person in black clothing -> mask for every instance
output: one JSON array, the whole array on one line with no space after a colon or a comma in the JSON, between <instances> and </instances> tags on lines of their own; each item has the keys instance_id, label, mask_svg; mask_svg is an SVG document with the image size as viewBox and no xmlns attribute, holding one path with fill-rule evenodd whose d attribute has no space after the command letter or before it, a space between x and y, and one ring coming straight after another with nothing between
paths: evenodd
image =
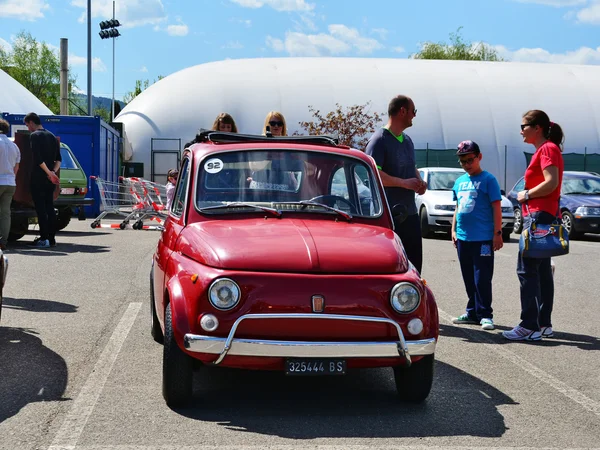
<instances>
[{"instance_id":1,"label":"person in black clothing","mask_svg":"<svg viewBox=\"0 0 600 450\"><path fill-rule=\"evenodd\" d=\"M53 203L54 197L55 185L61 183L56 173L61 164L60 145L55 135L43 128L39 116L33 112L25 115L24 122L31 134L30 140L34 163L31 174L30 188L37 215L40 232L40 237L33 242L36 247L45 248L56 245L55 237L56 227L56 217Z\"/></svg>"}]
</instances>

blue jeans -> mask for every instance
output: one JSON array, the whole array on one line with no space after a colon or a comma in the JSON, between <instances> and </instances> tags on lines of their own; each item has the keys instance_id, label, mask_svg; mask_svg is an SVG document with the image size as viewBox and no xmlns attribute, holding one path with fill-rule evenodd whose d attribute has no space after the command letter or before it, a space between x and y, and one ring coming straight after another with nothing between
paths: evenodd
<instances>
[{"instance_id":1,"label":"blue jeans","mask_svg":"<svg viewBox=\"0 0 600 450\"><path fill-rule=\"evenodd\" d=\"M481 321L480 320L486 318L493 319L492 298L492 282L494 267L494 253L492 241L467 241L457 240L457 251L462 275L468 298L466 312L470 319Z\"/></svg>"},{"instance_id":2,"label":"blue jeans","mask_svg":"<svg viewBox=\"0 0 600 450\"><path fill-rule=\"evenodd\" d=\"M422 240L420 219L418 214L413 214L408 216L405 220L401 222L394 220L395 233L399 236L409 260L415 267L420 274L422 270Z\"/></svg>"},{"instance_id":3,"label":"blue jeans","mask_svg":"<svg viewBox=\"0 0 600 450\"><path fill-rule=\"evenodd\" d=\"M541 327L551 326L551 316L554 298L554 281L551 266L551 258L525 258L519 251L517 265L517 274L520 282L521 312L521 321L520 326L530 330L539 331ZM539 224L550 224L556 220L555 216L543 211L530 213L524 220L524 229L530 226L531 220L535 219Z\"/></svg>"}]
</instances>

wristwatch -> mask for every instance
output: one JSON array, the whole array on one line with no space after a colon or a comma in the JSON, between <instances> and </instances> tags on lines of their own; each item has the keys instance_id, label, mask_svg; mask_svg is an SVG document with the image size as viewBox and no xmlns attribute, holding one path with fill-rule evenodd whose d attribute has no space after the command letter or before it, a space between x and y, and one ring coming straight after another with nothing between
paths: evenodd
<instances>
[{"instance_id":1,"label":"wristwatch","mask_svg":"<svg viewBox=\"0 0 600 450\"><path fill-rule=\"evenodd\" d=\"M524 196L525 200L529 200L530 199L529 194L529 190L525 190L525 192Z\"/></svg>"},{"instance_id":2,"label":"wristwatch","mask_svg":"<svg viewBox=\"0 0 600 450\"><path fill-rule=\"evenodd\" d=\"M502 235L502 230L497 230L496 232L495 230L495 235L499 235L498 236Z\"/></svg>"}]
</instances>

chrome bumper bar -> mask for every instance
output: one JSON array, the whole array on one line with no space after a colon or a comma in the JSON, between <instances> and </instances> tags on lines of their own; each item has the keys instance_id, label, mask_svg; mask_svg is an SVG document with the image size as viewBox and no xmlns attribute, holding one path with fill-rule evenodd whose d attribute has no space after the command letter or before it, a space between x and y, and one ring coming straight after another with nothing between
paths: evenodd
<instances>
[{"instance_id":1,"label":"chrome bumper bar","mask_svg":"<svg viewBox=\"0 0 600 450\"><path fill-rule=\"evenodd\" d=\"M412 341L406 341L399 325L391 319L377 317L324 314L248 314L240 317L234 324L227 338L190 334L184 335L184 345L187 350L194 352L220 355L213 364L218 364L222 362L226 355L241 356L275 357L340 358L376 358L401 357L405 359L407 364L411 365L411 356L434 354L436 343L435 338ZM295 319L356 321L388 324L394 327L398 334L398 341L384 342L326 342L262 340L235 338L235 334L241 321L253 319Z\"/></svg>"}]
</instances>

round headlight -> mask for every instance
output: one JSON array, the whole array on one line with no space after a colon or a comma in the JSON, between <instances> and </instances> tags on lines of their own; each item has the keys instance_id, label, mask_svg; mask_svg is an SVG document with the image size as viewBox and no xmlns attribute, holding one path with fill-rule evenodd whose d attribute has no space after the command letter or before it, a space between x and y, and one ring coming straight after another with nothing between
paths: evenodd
<instances>
[{"instance_id":1,"label":"round headlight","mask_svg":"<svg viewBox=\"0 0 600 450\"><path fill-rule=\"evenodd\" d=\"M220 310L229 310L236 306L240 299L240 288L232 279L223 278L214 281L209 289L209 300L214 307Z\"/></svg>"},{"instance_id":2,"label":"round headlight","mask_svg":"<svg viewBox=\"0 0 600 450\"><path fill-rule=\"evenodd\" d=\"M414 285L406 282L403 282L398 284L392 289L390 299L391 305L396 312L401 313L409 313L415 310L419 306L420 300L420 293Z\"/></svg>"}]
</instances>

